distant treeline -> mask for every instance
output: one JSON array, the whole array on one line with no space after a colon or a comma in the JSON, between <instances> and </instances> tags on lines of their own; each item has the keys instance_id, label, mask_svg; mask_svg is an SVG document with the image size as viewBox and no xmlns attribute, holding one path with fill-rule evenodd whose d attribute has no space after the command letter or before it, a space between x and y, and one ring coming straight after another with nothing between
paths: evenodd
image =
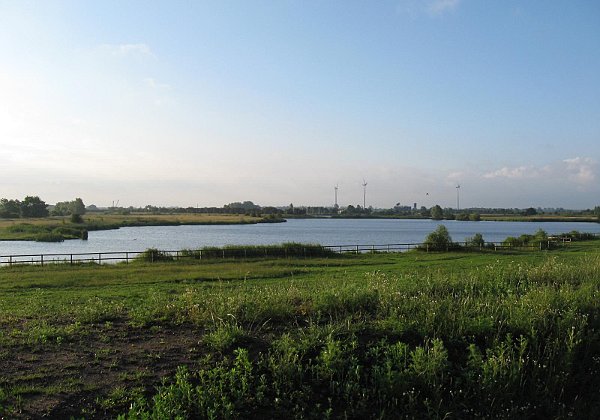
<instances>
[{"instance_id":1,"label":"distant treeline","mask_svg":"<svg viewBox=\"0 0 600 420\"><path fill-rule=\"evenodd\" d=\"M59 202L54 205L48 205L37 196L28 196L21 200L1 198L0 203L0 218L19 218L75 215L80 216L88 212L107 212L122 214L138 213L165 214L238 214L257 216L268 215L292 217L304 217L321 216L357 218L364 217L390 217L429 218L437 220L465 220L476 221L481 220L481 215L494 216L512 216L516 217L553 216L570 217L575 216L586 217L596 217L600 222L600 205L593 209L577 210L571 210L560 208L545 209L532 207L524 209L514 208L470 208L459 210L449 207L443 208L437 204L429 208L403 205L397 203L394 207L386 209L349 205L345 207L333 206L296 206L292 203L287 206L278 207L270 206L261 206L250 201L238 202L233 202L220 207L165 207L149 205L142 207L116 207L100 208L94 205L85 206L81 198L71 201Z\"/></svg>"},{"instance_id":2,"label":"distant treeline","mask_svg":"<svg viewBox=\"0 0 600 420\"><path fill-rule=\"evenodd\" d=\"M49 205L38 196L26 196L23 200L2 198L0 201L0 218L36 218L52 216L80 216L86 213L86 208L81 198L77 198L72 201L59 202L52 206Z\"/></svg>"},{"instance_id":3,"label":"distant treeline","mask_svg":"<svg viewBox=\"0 0 600 420\"><path fill-rule=\"evenodd\" d=\"M47 204L37 196L26 196L23 200L9 199L4 198L0 199L0 217L5 218L19 218L42 217L48 217L49 212Z\"/></svg>"}]
</instances>

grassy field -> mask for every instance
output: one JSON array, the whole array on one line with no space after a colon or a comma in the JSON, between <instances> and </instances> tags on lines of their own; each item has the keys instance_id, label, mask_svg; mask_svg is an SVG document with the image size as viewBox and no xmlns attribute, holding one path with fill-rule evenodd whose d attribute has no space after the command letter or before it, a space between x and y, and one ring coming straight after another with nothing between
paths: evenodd
<instances>
[{"instance_id":1,"label":"grassy field","mask_svg":"<svg viewBox=\"0 0 600 420\"><path fill-rule=\"evenodd\" d=\"M574 242L565 250L505 253L434 253L372 254L310 258L188 261L121 265L29 266L0 268L0 417L111 418L292 418L599 418L600 406L600 241Z\"/></svg>"},{"instance_id":2,"label":"grassy field","mask_svg":"<svg viewBox=\"0 0 600 420\"><path fill-rule=\"evenodd\" d=\"M114 229L127 226L189 225L226 224L246 224L283 221L280 219L231 214L158 214L136 213L125 215L91 213L83 216L83 223L71 223L68 216L26 219L0 219L0 240L55 240L81 238L83 231Z\"/></svg>"}]
</instances>

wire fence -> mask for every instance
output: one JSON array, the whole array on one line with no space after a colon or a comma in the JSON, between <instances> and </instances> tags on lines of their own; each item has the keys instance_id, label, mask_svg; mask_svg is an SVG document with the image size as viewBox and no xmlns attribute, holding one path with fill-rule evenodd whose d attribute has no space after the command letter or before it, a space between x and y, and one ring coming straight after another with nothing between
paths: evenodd
<instances>
[{"instance_id":1,"label":"wire fence","mask_svg":"<svg viewBox=\"0 0 600 420\"><path fill-rule=\"evenodd\" d=\"M425 243L407 243L359 245L309 245L305 246L299 245L289 248L282 246L263 246L208 248L193 250L155 250L73 253L20 254L10 255L0 255L0 266L8 266L28 264L43 265L54 263L75 264L89 263L104 264L124 262L128 263L137 260L152 262L170 260L181 260L190 259L203 260L226 259L263 258L280 258L301 257L308 258L321 257L333 254L395 253L399 253L417 249L427 252L446 252L454 250L479 251L509 251L532 250L546 250L564 246L570 242L570 238L559 238L534 243L514 245L497 242L488 242L477 245L465 242L456 242L441 246L435 246Z\"/></svg>"}]
</instances>

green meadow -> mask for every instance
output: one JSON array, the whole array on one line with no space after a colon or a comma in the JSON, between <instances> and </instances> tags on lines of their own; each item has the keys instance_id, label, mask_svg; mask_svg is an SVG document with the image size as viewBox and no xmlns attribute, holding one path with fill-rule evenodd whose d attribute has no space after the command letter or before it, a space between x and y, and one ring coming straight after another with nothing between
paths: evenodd
<instances>
[{"instance_id":1,"label":"green meadow","mask_svg":"<svg viewBox=\"0 0 600 420\"><path fill-rule=\"evenodd\" d=\"M89 264L4 267L0 269L0 417L13 418L108 418L139 419L188 418L481 418L600 418L600 241L580 241L560 250L499 252L436 252L412 251L400 254L329 255L320 257L215 259L145 262L110 265Z\"/></svg>"}]
</instances>

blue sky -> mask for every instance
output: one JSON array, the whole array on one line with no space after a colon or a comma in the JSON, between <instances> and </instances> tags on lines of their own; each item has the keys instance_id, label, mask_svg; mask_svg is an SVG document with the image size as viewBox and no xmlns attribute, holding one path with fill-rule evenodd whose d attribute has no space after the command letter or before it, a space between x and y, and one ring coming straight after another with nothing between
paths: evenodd
<instances>
[{"instance_id":1,"label":"blue sky","mask_svg":"<svg viewBox=\"0 0 600 420\"><path fill-rule=\"evenodd\" d=\"M0 196L14 198L38 194L49 203L82 197L87 204L108 205L117 200L124 205L220 205L248 199L263 205L332 205L336 183L341 205L362 203L362 179L367 181L367 204L379 207L406 204L456 206L456 185L461 184L461 206L590 208L600 203L600 3L592 1L489 1L471 0L319 1L8 1L0 0Z\"/></svg>"}]
</instances>

